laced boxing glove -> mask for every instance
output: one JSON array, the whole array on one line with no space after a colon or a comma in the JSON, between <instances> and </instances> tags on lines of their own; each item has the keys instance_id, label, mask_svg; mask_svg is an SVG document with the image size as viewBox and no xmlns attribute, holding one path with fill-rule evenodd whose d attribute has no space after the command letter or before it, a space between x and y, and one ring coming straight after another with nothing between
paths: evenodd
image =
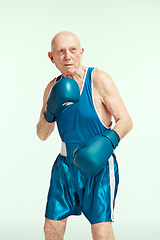
<instances>
[{"instance_id":1,"label":"laced boxing glove","mask_svg":"<svg viewBox=\"0 0 160 240\"><path fill-rule=\"evenodd\" d=\"M80 97L80 92L79 87L76 81L72 79L68 78L63 78L54 84L50 92L49 96L47 100L47 105L45 109L44 114L45 119L49 122L53 122L57 120L57 118L64 110L68 102L72 102L75 103L79 101Z\"/></svg>"},{"instance_id":2,"label":"laced boxing glove","mask_svg":"<svg viewBox=\"0 0 160 240\"><path fill-rule=\"evenodd\" d=\"M101 135L98 135L88 140L83 143L76 149L74 153L75 157L74 161L76 165L88 174L93 175L99 172L107 162L114 150L118 145L120 139L118 135L115 131L111 130L107 130L106 132Z\"/></svg>"}]
</instances>

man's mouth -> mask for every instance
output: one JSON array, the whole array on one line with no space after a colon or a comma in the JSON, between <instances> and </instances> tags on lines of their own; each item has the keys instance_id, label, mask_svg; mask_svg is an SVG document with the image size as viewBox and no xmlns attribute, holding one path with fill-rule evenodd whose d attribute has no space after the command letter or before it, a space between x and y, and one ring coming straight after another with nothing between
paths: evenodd
<instances>
[{"instance_id":1,"label":"man's mouth","mask_svg":"<svg viewBox=\"0 0 160 240\"><path fill-rule=\"evenodd\" d=\"M74 64L66 64L63 66L72 66Z\"/></svg>"}]
</instances>

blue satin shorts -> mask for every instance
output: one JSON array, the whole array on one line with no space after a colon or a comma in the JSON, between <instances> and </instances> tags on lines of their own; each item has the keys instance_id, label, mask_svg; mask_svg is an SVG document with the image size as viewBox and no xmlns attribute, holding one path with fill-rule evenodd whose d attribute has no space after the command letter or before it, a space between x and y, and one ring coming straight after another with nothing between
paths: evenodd
<instances>
[{"instance_id":1,"label":"blue satin shorts","mask_svg":"<svg viewBox=\"0 0 160 240\"><path fill-rule=\"evenodd\" d=\"M59 154L53 166L52 171L49 191L48 194L45 217L49 219L56 220L61 220L70 216L71 215L80 215L83 213L88 220L92 224L103 222L110 222L114 221L114 212L115 200L117 192L119 182L118 165L114 153L110 158L105 166L94 176L90 176L80 169L74 164L73 158L66 157Z\"/></svg>"}]
</instances>

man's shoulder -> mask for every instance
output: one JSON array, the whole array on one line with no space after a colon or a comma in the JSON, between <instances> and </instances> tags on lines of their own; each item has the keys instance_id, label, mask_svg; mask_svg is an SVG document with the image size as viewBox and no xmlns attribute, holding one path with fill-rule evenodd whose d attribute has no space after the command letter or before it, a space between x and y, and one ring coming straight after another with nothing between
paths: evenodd
<instances>
[{"instance_id":1,"label":"man's shoulder","mask_svg":"<svg viewBox=\"0 0 160 240\"><path fill-rule=\"evenodd\" d=\"M99 86L102 84L106 84L111 81L112 81L112 80L109 74L106 72L100 69L96 68L93 72L92 78L93 80L93 84L98 87Z\"/></svg>"},{"instance_id":2,"label":"man's shoulder","mask_svg":"<svg viewBox=\"0 0 160 240\"><path fill-rule=\"evenodd\" d=\"M55 82L57 78L58 77L55 78L48 83L45 89L44 94L44 99L46 100L51 89Z\"/></svg>"},{"instance_id":3,"label":"man's shoulder","mask_svg":"<svg viewBox=\"0 0 160 240\"><path fill-rule=\"evenodd\" d=\"M62 74L56 77L48 83L46 88L48 88L52 87L54 83L58 81L62 78Z\"/></svg>"},{"instance_id":4,"label":"man's shoulder","mask_svg":"<svg viewBox=\"0 0 160 240\"><path fill-rule=\"evenodd\" d=\"M49 88L51 88L55 82L57 78L54 78L54 79L50 81L47 85L46 89Z\"/></svg>"}]
</instances>

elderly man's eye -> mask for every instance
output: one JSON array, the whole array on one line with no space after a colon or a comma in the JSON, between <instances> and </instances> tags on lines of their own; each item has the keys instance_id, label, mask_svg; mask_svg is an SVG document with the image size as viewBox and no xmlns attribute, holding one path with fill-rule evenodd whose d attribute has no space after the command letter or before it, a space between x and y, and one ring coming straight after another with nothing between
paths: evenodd
<instances>
[{"instance_id":1,"label":"elderly man's eye","mask_svg":"<svg viewBox=\"0 0 160 240\"><path fill-rule=\"evenodd\" d=\"M61 50L58 50L58 54L62 54L63 53L63 49L59 49Z\"/></svg>"},{"instance_id":2,"label":"elderly man's eye","mask_svg":"<svg viewBox=\"0 0 160 240\"><path fill-rule=\"evenodd\" d=\"M72 48L71 51L72 52L76 52L76 48Z\"/></svg>"}]
</instances>

